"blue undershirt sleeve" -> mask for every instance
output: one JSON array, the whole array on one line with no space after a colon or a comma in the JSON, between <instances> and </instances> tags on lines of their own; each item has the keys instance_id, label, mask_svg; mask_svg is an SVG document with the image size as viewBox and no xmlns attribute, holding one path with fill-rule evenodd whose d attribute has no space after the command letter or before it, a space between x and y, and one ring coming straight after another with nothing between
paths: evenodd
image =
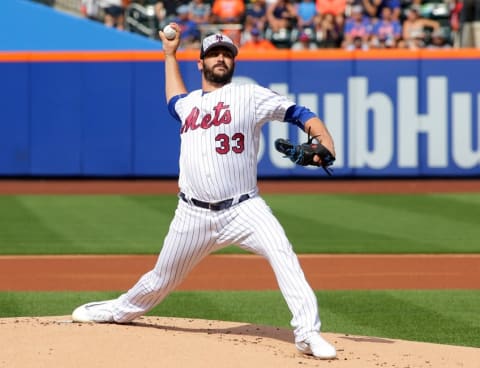
<instances>
[{"instance_id":1,"label":"blue undershirt sleeve","mask_svg":"<svg viewBox=\"0 0 480 368\"><path fill-rule=\"evenodd\" d=\"M303 106L293 105L287 109L284 120L295 125L304 130L305 124L308 120L317 116L312 111L307 108Z\"/></svg>"},{"instance_id":2,"label":"blue undershirt sleeve","mask_svg":"<svg viewBox=\"0 0 480 368\"><path fill-rule=\"evenodd\" d=\"M168 103L168 110L171 116L178 121L182 122L179 116L175 110L175 105L177 101L181 98L186 96L188 94L181 94L171 98Z\"/></svg>"}]
</instances>

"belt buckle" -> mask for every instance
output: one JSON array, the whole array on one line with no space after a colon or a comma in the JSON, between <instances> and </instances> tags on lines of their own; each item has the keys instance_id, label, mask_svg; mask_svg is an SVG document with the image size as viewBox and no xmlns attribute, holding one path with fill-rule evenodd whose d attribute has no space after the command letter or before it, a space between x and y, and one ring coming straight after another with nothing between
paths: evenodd
<instances>
[{"instance_id":1,"label":"belt buckle","mask_svg":"<svg viewBox=\"0 0 480 368\"><path fill-rule=\"evenodd\" d=\"M234 205L234 199L232 198L222 201L213 203L200 201L193 198L188 199L184 193L180 191L179 195L182 200L186 202L195 206L211 210L212 211L218 211L227 209ZM242 194L236 203L240 203L250 198L249 194Z\"/></svg>"}]
</instances>

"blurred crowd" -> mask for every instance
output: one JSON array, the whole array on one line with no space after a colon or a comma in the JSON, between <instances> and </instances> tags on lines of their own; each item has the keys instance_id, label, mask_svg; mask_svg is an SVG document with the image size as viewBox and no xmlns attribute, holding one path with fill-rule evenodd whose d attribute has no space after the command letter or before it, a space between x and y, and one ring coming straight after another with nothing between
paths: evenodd
<instances>
[{"instance_id":1,"label":"blurred crowd","mask_svg":"<svg viewBox=\"0 0 480 368\"><path fill-rule=\"evenodd\" d=\"M392 48L414 49L427 48L480 47L480 0L474 0L200 0L81 0L81 12L85 17L102 22L107 26L129 31L158 39L158 30L173 21L179 24L182 30L181 49L199 49L200 39L208 33L220 31L230 36L240 47L259 50L285 48L296 50L327 48L341 48L349 50L362 50Z\"/></svg>"}]
</instances>

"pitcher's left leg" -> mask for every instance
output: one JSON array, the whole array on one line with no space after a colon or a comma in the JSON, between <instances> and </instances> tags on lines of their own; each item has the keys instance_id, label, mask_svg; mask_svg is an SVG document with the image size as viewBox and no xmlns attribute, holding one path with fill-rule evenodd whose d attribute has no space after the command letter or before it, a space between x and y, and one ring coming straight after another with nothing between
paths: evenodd
<instances>
[{"instance_id":1,"label":"pitcher's left leg","mask_svg":"<svg viewBox=\"0 0 480 368\"><path fill-rule=\"evenodd\" d=\"M290 243L282 227L262 198L256 197L235 207L236 217L228 226L231 234L237 233L239 239L230 239L235 243L248 250L264 256L269 262L275 274L281 292L292 314L291 324L294 329L296 341L303 341L307 336L319 333L320 325L316 296L308 283ZM228 227L225 232L229 231Z\"/></svg>"},{"instance_id":2,"label":"pitcher's left leg","mask_svg":"<svg viewBox=\"0 0 480 368\"><path fill-rule=\"evenodd\" d=\"M274 272L281 291L292 314L291 324L294 329L296 348L302 353L314 356L321 359L332 359L336 357L336 349L320 335L320 322L316 297L306 279L297 257L294 252L281 225L273 215L270 209L261 198L257 197L237 206L235 210L236 216L232 226L238 235L233 241L248 250L253 251L267 258Z\"/></svg>"},{"instance_id":3,"label":"pitcher's left leg","mask_svg":"<svg viewBox=\"0 0 480 368\"><path fill-rule=\"evenodd\" d=\"M274 272L281 291L292 314L291 324L294 329L295 341L303 341L310 335L319 333L321 324L319 316L318 305L316 297L306 279L297 257L294 252L281 227L275 225L275 221L270 220L270 226L266 232L264 241L265 256L269 262Z\"/></svg>"}]
</instances>

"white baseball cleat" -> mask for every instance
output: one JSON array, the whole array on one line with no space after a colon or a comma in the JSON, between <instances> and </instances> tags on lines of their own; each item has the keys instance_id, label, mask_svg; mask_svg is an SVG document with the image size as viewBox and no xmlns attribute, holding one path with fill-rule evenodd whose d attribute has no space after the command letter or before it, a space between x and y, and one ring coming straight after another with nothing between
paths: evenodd
<instances>
[{"instance_id":1,"label":"white baseball cleat","mask_svg":"<svg viewBox=\"0 0 480 368\"><path fill-rule=\"evenodd\" d=\"M72 315L72 319L74 322L95 323L110 323L114 322L113 314L110 303L113 300L106 300L108 301L93 302L82 305L78 307L73 311Z\"/></svg>"},{"instance_id":2,"label":"white baseball cleat","mask_svg":"<svg viewBox=\"0 0 480 368\"><path fill-rule=\"evenodd\" d=\"M322 359L334 359L336 356L336 349L322 337L318 334L315 334L305 340L300 342L296 342L296 348L302 353L308 355L312 355L315 357Z\"/></svg>"}]
</instances>

